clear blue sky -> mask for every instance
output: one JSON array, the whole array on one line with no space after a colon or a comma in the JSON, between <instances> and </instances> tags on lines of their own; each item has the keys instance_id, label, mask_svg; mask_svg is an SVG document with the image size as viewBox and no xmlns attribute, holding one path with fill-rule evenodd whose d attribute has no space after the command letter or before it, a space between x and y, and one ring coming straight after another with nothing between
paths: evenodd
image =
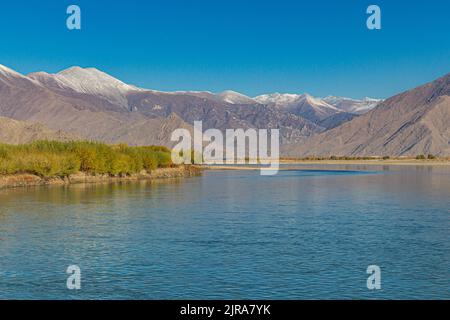
<instances>
[{"instance_id":1,"label":"clear blue sky","mask_svg":"<svg viewBox=\"0 0 450 320\"><path fill-rule=\"evenodd\" d=\"M330 95L387 97L398 92L424 83L450 72L450 1L444 0L415 1L411 0L316 0L312 1L288 0L122 0L3 0L0 5L0 63L24 73L42 70L55 72L73 65L98 68L123 80L143 87L161 90L207 90L215 92L231 89L253 96L261 93L276 92L308 93L318 96ZM82 12L82 31L70 31L66 29L66 7L71 4L80 5ZM382 10L382 31L369 31L366 27L366 7L371 4L378 4Z\"/></svg>"}]
</instances>

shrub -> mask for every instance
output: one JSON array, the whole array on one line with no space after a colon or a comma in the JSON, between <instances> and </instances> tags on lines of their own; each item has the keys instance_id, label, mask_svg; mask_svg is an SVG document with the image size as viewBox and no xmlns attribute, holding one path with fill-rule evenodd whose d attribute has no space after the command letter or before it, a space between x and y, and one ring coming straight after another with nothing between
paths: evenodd
<instances>
[{"instance_id":1,"label":"shrub","mask_svg":"<svg viewBox=\"0 0 450 320\"><path fill-rule=\"evenodd\" d=\"M4 145L0 145L0 159L6 159L8 157L8 153L7 149Z\"/></svg>"},{"instance_id":2,"label":"shrub","mask_svg":"<svg viewBox=\"0 0 450 320\"><path fill-rule=\"evenodd\" d=\"M68 142L46 141L39 141L24 145L10 145L0 144L0 174L32 173L43 177L60 176L67 176L79 171L95 174L102 174L121 175L137 173L144 169L150 171L160 167L168 167L172 165L170 150L165 147L152 146L148 147L130 147L123 144L112 146L95 142L84 141Z\"/></svg>"},{"instance_id":3,"label":"shrub","mask_svg":"<svg viewBox=\"0 0 450 320\"><path fill-rule=\"evenodd\" d=\"M426 159L425 155L421 154L422 155L417 155L416 158L417 160L421 160Z\"/></svg>"},{"instance_id":4,"label":"shrub","mask_svg":"<svg viewBox=\"0 0 450 320\"><path fill-rule=\"evenodd\" d=\"M131 157L125 154L116 154L114 158L111 161L110 169L109 169L107 173L109 173L113 175L123 175L133 173L132 167L131 163L132 161Z\"/></svg>"},{"instance_id":5,"label":"shrub","mask_svg":"<svg viewBox=\"0 0 450 320\"><path fill-rule=\"evenodd\" d=\"M84 172L94 171L96 168L96 160L97 156L95 150L89 148L85 146L77 145L74 149L73 151L80 162L80 170Z\"/></svg>"},{"instance_id":6,"label":"shrub","mask_svg":"<svg viewBox=\"0 0 450 320\"><path fill-rule=\"evenodd\" d=\"M143 168L148 171L151 171L157 168L158 168L159 163L157 155L154 153L148 153L143 155Z\"/></svg>"},{"instance_id":7,"label":"shrub","mask_svg":"<svg viewBox=\"0 0 450 320\"><path fill-rule=\"evenodd\" d=\"M169 167L172 165L171 154L166 153L161 151L158 151L155 153L158 160L158 166L161 167Z\"/></svg>"}]
</instances>

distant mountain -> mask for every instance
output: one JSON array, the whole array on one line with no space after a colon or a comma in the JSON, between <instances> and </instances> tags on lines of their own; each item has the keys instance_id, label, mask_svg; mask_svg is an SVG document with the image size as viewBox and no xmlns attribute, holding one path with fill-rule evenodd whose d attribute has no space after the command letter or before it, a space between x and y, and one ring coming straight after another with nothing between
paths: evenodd
<instances>
[{"instance_id":1,"label":"distant mountain","mask_svg":"<svg viewBox=\"0 0 450 320\"><path fill-rule=\"evenodd\" d=\"M36 80L48 88L60 92L69 90L77 93L91 95L106 99L108 101L113 104L117 104L127 109L127 100L126 96L128 92L142 90L138 88L127 84L109 75L94 68L88 68L84 69L79 67L72 67L56 74L50 74L43 72L32 73L27 76L30 78Z\"/></svg>"},{"instance_id":2,"label":"distant mountain","mask_svg":"<svg viewBox=\"0 0 450 320\"><path fill-rule=\"evenodd\" d=\"M259 96L254 98L257 102L287 112L300 116L326 129L334 128L344 122L354 118L355 115L340 109L319 98L315 98L308 94L285 94L275 93L273 94L268 94Z\"/></svg>"},{"instance_id":3,"label":"distant mountain","mask_svg":"<svg viewBox=\"0 0 450 320\"><path fill-rule=\"evenodd\" d=\"M252 98L237 92L229 90L216 94L206 91L177 91L172 93L177 94L182 94L194 96L207 99L230 104L246 104L253 105L259 103Z\"/></svg>"},{"instance_id":4,"label":"distant mountain","mask_svg":"<svg viewBox=\"0 0 450 320\"><path fill-rule=\"evenodd\" d=\"M275 93L258 96L254 98L255 101L267 105L301 116L328 130L333 128L356 117L369 111L383 101L379 99L366 98L362 100L340 97L329 96L325 98L321 98L313 97L308 94L285 94Z\"/></svg>"},{"instance_id":5,"label":"distant mountain","mask_svg":"<svg viewBox=\"0 0 450 320\"><path fill-rule=\"evenodd\" d=\"M0 69L0 115L15 119L42 123L53 130L64 130L85 138L108 142L126 142L130 144L153 144L157 143L172 146L169 135L164 137L157 133L174 127L177 120L179 127L192 127L193 122L197 120L203 121L204 129L215 128L224 130L228 128L280 128L282 141L291 143L324 130L325 129L299 116L262 105L249 98L235 92L227 91L218 95L207 92L163 92L138 88L124 83L94 68L85 69L78 67L73 67L56 74L39 72L24 76L2 65Z\"/></svg>"},{"instance_id":6,"label":"distant mountain","mask_svg":"<svg viewBox=\"0 0 450 320\"><path fill-rule=\"evenodd\" d=\"M21 144L28 143L39 140L47 140L68 141L80 139L77 136L60 131L53 131L41 124L29 123L2 117L0 117L0 143L11 144Z\"/></svg>"},{"instance_id":7,"label":"distant mountain","mask_svg":"<svg viewBox=\"0 0 450 320\"><path fill-rule=\"evenodd\" d=\"M332 115L318 122L318 124L322 127L326 128L328 130L332 129L359 116L359 115L351 113L345 112L341 112Z\"/></svg>"},{"instance_id":8,"label":"distant mountain","mask_svg":"<svg viewBox=\"0 0 450 320\"><path fill-rule=\"evenodd\" d=\"M374 108L384 100L380 99L375 99L367 97L361 100L354 99L350 98L329 96L322 99L322 100L331 105L332 105L340 110L350 113L357 114L363 114L369 111Z\"/></svg>"},{"instance_id":9,"label":"distant mountain","mask_svg":"<svg viewBox=\"0 0 450 320\"><path fill-rule=\"evenodd\" d=\"M113 143L123 142L132 145L146 145L157 144L172 147L176 142L170 142L170 134L177 128L185 128L192 131L193 121L203 120L203 129L263 128L280 130L282 149L286 155L414 155L420 153L449 154L450 129L449 108L449 75L423 86L383 101L368 98L361 100L333 97L315 98L307 94L269 94L251 98L230 90L218 94L197 91L163 92L139 88L125 83L97 69L73 67L55 74L40 72L25 76L0 64L0 116L22 121L43 124L42 131L50 137L54 133ZM39 132L39 128L23 128L18 125L8 125L9 131L26 132ZM9 133L3 137L12 137Z\"/></svg>"},{"instance_id":10,"label":"distant mountain","mask_svg":"<svg viewBox=\"0 0 450 320\"><path fill-rule=\"evenodd\" d=\"M367 112L382 100L367 98L363 100L335 97L328 97L324 99L312 97L310 94L285 94L275 93L262 95L252 98L234 91L227 91L217 94L205 91L180 91L172 93L193 96L218 102L222 102L234 105L255 105L260 104L265 106L285 113L289 113L308 120L312 122L324 130L328 130L354 118L360 114Z\"/></svg>"},{"instance_id":11,"label":"distant mountain","mask_svg":"<svg viewBox=\"0 0 450 320\"><path fill-rule=\"evenodd\" d=\"M54 131L62 130L81 138L114 143L122 142L134 145L146 145L159 144L170 146L174 144L170 139L170 133L177 128L186 128L191 130L192 127L176 115L169 113L164 117L156 119L129 110L128 103L128 96L130 92L141 90L124 84L95 69L90 69L85 72L80 68L72 68L67 71L54 75L39 73L26 77L6 67L0 66L0 116L41 124ZM90 77L99 79L98 83ZM74 72L79 75L74 79ZM113 89L116 84L117 90Z\"/></svg>"},{"instance_id":12,"label":"distant mountain","mask_svg":"<svg viewBox=\"0 0 450 320\"><path fill-rule=\"evenodd\" d=\"M235 104L249 104L249 105L257 103L255 100L249 97L234 91L229 90L221 93L217 95L221 101L228 103Z\"/></svg>"},{"instance_id":13,"label":"distant mountain","mask_svg":"<svg viewBox=\"0 0 450 320\"><path fill-rule=\"evenodd\" d=\"M256 101L263 104L275 107L279 109L284 110L303 117L315 123L325 119L332 115L342 112L340 110L329 104L319 99L317 99L308 94L303 94L299 95L295 94L285 94L273 93L275 94L262 95L255 98Z\"/></svg>"},{"instance_id":14,"label":"distant mountain","mask_svg":"<svg viewBox=\"0 0 450 320\"><path fill-rule=\"evenodd\" d=\"M367 113L335 128L293 145L284 147L285 154L295 156L318 155L326 156L335 155L370 156L414 156L420 154L433 154L443 156L450 156L450 74L447 75L432 82L395 96L386 100Z\"/></svg>"},{"instance_id":15,"label":"distant mountain","mask_svg":"<svg viewBox=\"0 0 450 320\"><path fill-rule=\"evenodd\" d=\"M225 102L218 100L216 96L211 97L209 93L190 93L180 92L168 93L145 91L128 93L128 101L131 109L146 117L153 118L165 117L172 112L176 114L186 122L191 124L195 121L203 121L204 129L215 128L222 130L237 128L278 128L284 142L292 142L322 131L325 129L302 117L257 103L249 104L241 104Z\"/></svg>"}]
</instances>

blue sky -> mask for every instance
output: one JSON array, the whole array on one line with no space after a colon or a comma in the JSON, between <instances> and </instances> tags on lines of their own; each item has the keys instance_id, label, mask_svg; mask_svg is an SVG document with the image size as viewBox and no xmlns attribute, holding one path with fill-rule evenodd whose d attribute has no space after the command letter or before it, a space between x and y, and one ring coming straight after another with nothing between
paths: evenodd
<instances>
[{"instance_id":1,"label":"blue sky","mask_svg":"<svg viewBox=\"0 0 450 320\"><path fill-rule=\"evenodd\" d=\"M207 90L215 92L230 89L252 96L272 92L310 93L316 96L337 95L361 98L365 96L386 97L429 81L450 72L450 1L442 0L415 1L411 0L341 0L317 0L313 1L287 0L266 1L262 0L114 0L52 0L4 0L0 5L0 63L24 73L42 70L54 73L73 65L98 68L123 80L143 87L161 90ZM66 27L66 7L71 4L78 4L82 11L82 31L69 31ZM366 8L371 4L378 4L382 11L382 31L371 31L366 28Z\"/></svg>"}]
</instances>

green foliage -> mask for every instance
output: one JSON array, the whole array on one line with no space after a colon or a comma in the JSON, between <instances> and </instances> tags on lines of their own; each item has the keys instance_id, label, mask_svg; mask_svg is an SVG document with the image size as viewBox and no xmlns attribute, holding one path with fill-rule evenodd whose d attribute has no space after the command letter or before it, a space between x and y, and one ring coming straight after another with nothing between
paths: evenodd
<instances>
[{"instance_id":1,"label":"green foliage","mask_svg":"<svg viewBox=\"0 0 450 320\"><path fill-rule=\"evenodd\" d=\"M153 170L157 168L159 163L157 155L154 153L148 153L144 155L142 159L143 159L143 168L148 171L149 171Z\"/></svg>"},{"instance_id":2,"label":"green foliage","mask_svg":"<svg viewBox=\"0 0 450 320\"><path fill-rule=\"evenodd\" d=\"M421 154L422 155L417 155L416 158L418 160L422 160L426 159L425 155Z\"/></svg>"},{"instance_id":3,"label":"green foliage","mask_svg":"<svg viewBox=\"0 0 450 320\"><path fill-rule=\"evenodd\" d=\"M166 153L161 151L157 151L155 154L159 165L161 167L170 167L172 164L171 158L171 154L170 153Z\"/></svg>"},{"instance_id":4,"label":"green foliage","mask_svg":"<svg viewBox=\"0 0 450 320\"><path fill-rule=\"evenodd\" d=\"M2 145L0 145L0 159L5 159L7 156L7 150L6 146Z\"/></svg>"},{"instance_id":5,"label":"green foliage","mask_svg":"<svg viewBox=\"0 0 450 320\"><path fill-rule=\"evenodd\" d=\"M124 144L116 145L108 145L96 142L80 141L68 142L46 141L40 141L29 144L23 145L6 145L0 144L0 174L30 173L45 177L59 176L63 177L80 171L95 174L126 175L139 172L143 170L150 171L160 167L168 167L172 165L170 150L164 147L155 146L145 147L130 147Z\"/></svg>"}]
</instances>

